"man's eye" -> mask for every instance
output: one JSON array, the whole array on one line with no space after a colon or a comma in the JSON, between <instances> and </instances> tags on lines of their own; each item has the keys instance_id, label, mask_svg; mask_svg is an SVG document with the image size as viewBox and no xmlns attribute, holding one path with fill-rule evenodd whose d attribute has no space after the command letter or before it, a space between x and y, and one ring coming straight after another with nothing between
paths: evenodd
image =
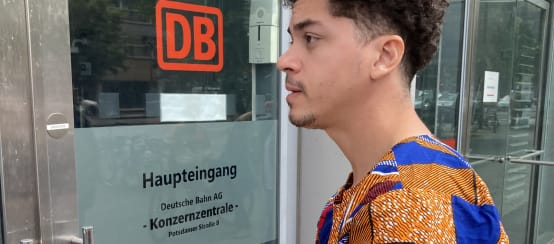
<instances>
[{"instance_id":1,"label":"man's eye","mask_svg":"<svg viewBox=\"0 0 554 244\"><path fill-rule=\"evenodd\" d=\"M306 34L304 38L305 38L306 43L313 43L313 42L318 40L319 38L309 34Z\"/></svg>"}]
</instances>

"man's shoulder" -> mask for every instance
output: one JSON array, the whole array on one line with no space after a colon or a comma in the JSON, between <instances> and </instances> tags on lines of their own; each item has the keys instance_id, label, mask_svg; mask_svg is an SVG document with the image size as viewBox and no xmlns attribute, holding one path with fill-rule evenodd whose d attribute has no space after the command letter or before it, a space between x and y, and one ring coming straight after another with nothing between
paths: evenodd
<instances>
[{"instance_id":1,"label":"man's shoulder","mask_svg":"<svg viewBox=\"0 0 554 244\"><path fill-rule=\"evenodd\" d=\"M394 158L398 166L422 165L435 164L457 169L466 169L471 167L463 157L454 149L434 138L429 136L424 135L415 137L412 139L398 144L391 150L394 155Z\"/></svg>"}]
</instances>

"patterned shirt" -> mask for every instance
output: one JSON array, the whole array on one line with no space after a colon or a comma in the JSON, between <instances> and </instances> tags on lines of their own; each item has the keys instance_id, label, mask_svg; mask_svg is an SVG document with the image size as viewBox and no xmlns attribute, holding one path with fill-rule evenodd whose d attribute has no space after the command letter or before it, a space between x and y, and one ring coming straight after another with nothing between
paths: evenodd
<instances>
[{"instance_id":1,"label":"patterned shirt","mask_svg":"<svg viewBox=\"0 0 554 244\"><path fill-rule=\"evenodd\" d=\"M406 139L393 147L361 182L352 186L353 178L351 173L346 183L327 203L318 222L316 244L331 243L349 244L364 243L509 243L496 208L486 185L460 154L453 149L431 137L425 135Z\"/></svg>"}]
</instances>

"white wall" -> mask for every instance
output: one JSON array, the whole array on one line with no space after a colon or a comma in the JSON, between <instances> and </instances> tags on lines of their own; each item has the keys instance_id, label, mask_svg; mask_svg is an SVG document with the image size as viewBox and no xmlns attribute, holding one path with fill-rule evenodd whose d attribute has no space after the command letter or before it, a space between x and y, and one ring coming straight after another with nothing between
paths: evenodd
<instances>
[{"instance_id":1,"label":"white wall","mask_svg":"<svg viewBox=\"0 0 554 244\"><path fill-rule=\"evenodd\" d=\"M337 191L339 187L343 185L351 169L350 165L336 144L321 130L313 130L301 129L299 137L298 184L298 204L297 243L314 243L315 239L317 223L326 200Z\"/></svg>"}]
</instances>

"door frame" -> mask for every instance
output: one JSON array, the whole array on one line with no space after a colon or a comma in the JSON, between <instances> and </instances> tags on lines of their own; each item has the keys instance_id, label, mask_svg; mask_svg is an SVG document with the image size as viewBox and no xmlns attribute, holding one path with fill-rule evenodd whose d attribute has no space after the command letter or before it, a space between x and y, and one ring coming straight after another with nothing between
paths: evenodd
<instances>
[{"instance_id":1,"label":"door frame","mask_svg":"<svg viewBox=\"0 0 554 244\"><path fill-rule=\"evenodd\" d=\"M25 0L26 7L29 66L31 78L33 121L38 200L40 239L43 243L68 243L78 235L78 221L75 161L74 155L72 91L69 30L68 2L51 0L47 1L33 1ZM53 125L63 125L62 129L55 129Z\"/></svg>"},{"instance_id":2,"label":"door frame","mask_svg":"<svg viewBox=\"0 0 554 244\"><path fill-rule=\"evenodd\" d=\"M0 49L10 58L2 61L1 66L7 71L6 84L0 91L5 103L1 105L3 114L0 125L2 148L1 169L4 242L9 243L18 243L24 239L42 243L69 243L77 234L78 229L75 168L73 149L73 119L72 102L69 45L69 29L67 1L32 1L27 0L8 3L4 2L0 16L2 25L11 35L11 39L0 43ZM18 89L11 89L10 85L14 86Z\"/></svg>"}]
</instances>

